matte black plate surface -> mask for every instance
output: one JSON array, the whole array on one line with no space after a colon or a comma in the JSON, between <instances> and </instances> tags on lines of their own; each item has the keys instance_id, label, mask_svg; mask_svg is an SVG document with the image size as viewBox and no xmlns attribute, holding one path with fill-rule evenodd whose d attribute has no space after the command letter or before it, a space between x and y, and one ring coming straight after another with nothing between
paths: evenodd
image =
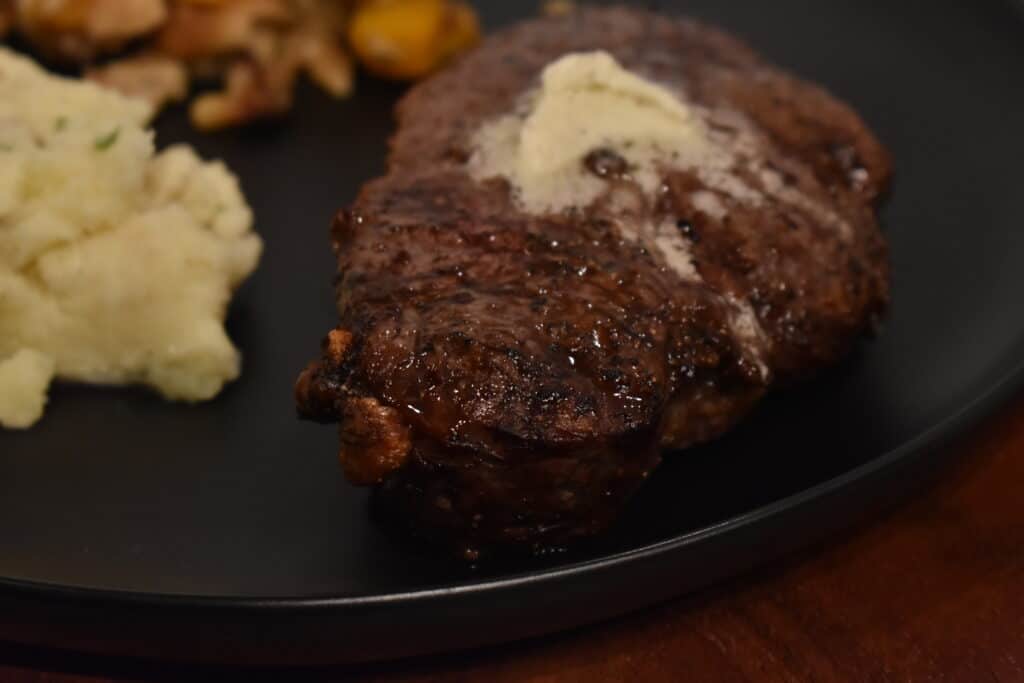
<instances>
[{"instance_id":1,"label":"matte black plate surface","mask_svg":"<svg viewBox=\"0 0 1024 683\"><path fill-rule=\"evenodd\" d=\"M366 494L345 484L335 460L336 432L294 419L291 383L335 319L330 284L334 265L326 244L329 218L381 169L397 87L364 80L351 101L333 102L307 88L288 125L202 136L189 131L180 111L160 119L159 143L188 140L209 157L224 157L240 174L268 246L262 267L242 291L230 319L231 334L245 351L245 375L214 403L198 407L169 405L142 392L57 387L44 423L26 434L0 433L0 611L19 615L24 625L0 637L61 642L86 649L189 658L300 661L386 657L525 636L616 614L700 586L822 536L896 494L937 462L938 447L1019 385L1024 354L1024 23L1012 4L1000 2L726 2L695 0L662 5L720 23L796 73L821 82L859 110L893 152L898 181L885 217L895 265L894 307L881 337L828 376L788 394L773 397L733 434L712 445L670 458L610 535L574 554L542 558L523 566L467 572L383 532L367 515ZM534 3L477 2L491 27L528 13Z\"/></svg>"}]
</instances>

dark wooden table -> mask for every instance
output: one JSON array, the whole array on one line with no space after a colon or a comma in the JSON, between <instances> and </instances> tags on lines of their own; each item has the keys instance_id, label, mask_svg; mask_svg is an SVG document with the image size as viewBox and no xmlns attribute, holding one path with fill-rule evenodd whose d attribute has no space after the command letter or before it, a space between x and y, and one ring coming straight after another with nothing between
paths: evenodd
<instances>
[{"instance_id":1,"label":"dark wooden table","mask_svg":"<svg viewBox=\"0 0 1024 683\"><path fill-rule=\"evenodd\" d=\"M105 683L109 681L230 680L316 680L516 682L679 681L1024 681L1024 398L981 426L963 445L964 455L917 497L870 524L805 553L704 594L613 622L533 642L424 660L346 670L265 673L194 669L99 659L0 645L0 680L4 683Z\"/></svg>"}]
</instances>

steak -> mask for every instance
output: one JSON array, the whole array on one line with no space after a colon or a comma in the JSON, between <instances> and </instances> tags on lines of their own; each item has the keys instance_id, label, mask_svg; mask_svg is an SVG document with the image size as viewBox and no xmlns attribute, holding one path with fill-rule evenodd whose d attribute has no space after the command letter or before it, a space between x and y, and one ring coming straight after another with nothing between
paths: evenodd
<instances>
[{"instance_id":1,"label":"steak","mask_svg":"<svg viewBox=\"0 0 1024 683\"><path fill-rule=\"evenodd\" d=\"M556 548L606 529L665 453L716 438L742 418L772 387L800 380L835 362L874 326L888 303L888 252L875 215L891 178L888 154L852 110L822 90L773 67L737 40L711 27L638 9L604 8L533 20L497 33L471 55L414 89L401 101L386 175L368 183L333 225L332 242L339 264L337 302L341 323L325 340L321 356L304 371L296 385L299 412L308 419L340 423L342 465L352 483L375 486L377 501L421 536L475 559L483 550ZM695 110L730 163L717 167L665 167L659 191L649 198L631 180L614 150L596 149L579 162L608 184L602 196L586 206L541 214L525 211L507 179L474 173L474 133L488 122L514 111L548 64L567 53L606 50L624 67L670 89Z\"/></svg>"}]
</instances>

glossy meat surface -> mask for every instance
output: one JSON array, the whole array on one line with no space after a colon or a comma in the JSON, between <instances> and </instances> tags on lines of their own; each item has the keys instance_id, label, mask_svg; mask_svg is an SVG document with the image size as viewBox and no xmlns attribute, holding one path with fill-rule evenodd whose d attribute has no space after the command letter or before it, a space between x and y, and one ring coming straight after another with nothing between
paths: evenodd
<instances>
[{"instance_id":1,"label":"glossy meat surface","mask_svg":"<svg viewBox=\"0 0 1024 683\"><path fill-rule=\"evenodd\" d=\"M871 326L887 305L888 263L875 212L891 174L886 153L854 113L823 91L771 67L737 41L707 26L633 9L583 10L567 17L539 19L501 32L455 66L414 89L402 102L387 175L367 184L352 207L338 216L332 236L339 263L338 304L341 322L296 386L300 412L311 419L340 423L342 465L354 483L378 486L380 501L423 536L473 557L488 548L559 546L604 529L657 465L664 451L715 438L741 418L775 383L798 380L839 359ZM525 214L504 178L476 181L468 170L473 131L513 108L547 64L568 52L607 49L626 67L671 88L699 111L716 143L733 152L733 164L713 178L699 169L666 169L658 196L646 197L626 178L608 178L606 195L590 205L555 215ZM671 266L660 243L675 244L693 265L690 276Z\"/></svg>"}]
</instances>

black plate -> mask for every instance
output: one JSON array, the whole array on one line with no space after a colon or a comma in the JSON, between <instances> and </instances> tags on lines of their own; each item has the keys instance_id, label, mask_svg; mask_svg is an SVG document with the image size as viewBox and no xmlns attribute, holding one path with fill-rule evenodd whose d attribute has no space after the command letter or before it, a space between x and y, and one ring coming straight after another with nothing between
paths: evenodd
<instances>
[{"instance_id":1,"label":"black plate","mask_svg":"<svg viewBox=\"0 0 1024 683\"><path fill-rule=\"evenodd\" d=\"M723 2L690 0L683 9L731 28L778 62L828 87L860 110L894 154L899 171L894 197L885 215L895 266L894 307L882 336L826 378L770 400L734 433L715 444L669 459L611 534L575 554L543 558L524 566L467 572L391 537L368 519L365 493L345 484L335 461L335 430L298 422L293 415L291 383L334 319L326 228L331 214L381 169L397 87L366 81L351 101L336 103L306 89L289 125L200 137L188 130L179 111L161 119L159 141L189 140L207 156L223 157L240 173L268 246L263 265L233 307L230 330L245 352L247 372L218 401L202 407L171 406L143 392L57 388L44 423L26 434L0 434L0 621L23 623L0 637L104 651L198 659L296 662L388 657L526 636L603 618L699 587L827 534L902 491L938 462L938 448L1019 385L1024 357L1024 171L1024 27L1014 6L1006 2ZM479 2L491 27L528 13L533 3Z\"/></svg>"}]
</instances>

